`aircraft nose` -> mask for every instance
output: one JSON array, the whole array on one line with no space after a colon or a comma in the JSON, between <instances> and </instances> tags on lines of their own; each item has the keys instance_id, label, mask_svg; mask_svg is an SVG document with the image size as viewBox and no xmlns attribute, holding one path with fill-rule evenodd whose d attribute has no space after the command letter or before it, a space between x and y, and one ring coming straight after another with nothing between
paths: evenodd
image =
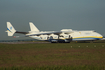
<instances>
[{"instance_id":1,"label":"aircraft nose","mask_svg":"<svg viewBox=\"0 0 105 70\"><path fill-rule=\"evenodd\" d=\"M98 35L102 38L104 37L100 34Z\"/></svg>"}]
</instances>

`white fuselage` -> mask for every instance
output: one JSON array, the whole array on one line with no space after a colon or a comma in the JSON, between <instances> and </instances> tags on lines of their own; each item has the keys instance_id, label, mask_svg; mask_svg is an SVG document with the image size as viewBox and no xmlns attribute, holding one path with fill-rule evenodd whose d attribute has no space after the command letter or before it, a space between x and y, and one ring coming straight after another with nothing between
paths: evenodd
<instances>
[{"instance_id":1,"label":"white fuselage","mask_svg":"<svg viewBox=\"0 0 105 70\"><path fill-rule=\"evenodd\" d=\"M53 37L53 39L58 39L66 40L67 39L72 38L72 41L80 41L93 40L99 40L103 38L104 37L100 34L94 31L73 31L69 33L70 32L66 33L65 32L64 30L59 36L60 37L58 38L58 35L53 34L47 35L31 36L29 37L40 40L48 40L49 37ZM26 35L34 34L45 33L49 32L47 33L51 32L55 32L53 31L47 31L45 32L31 32L28 34ZM69 38L69 36L70 36L70 37Z\"/></svg>"}]
</instances>

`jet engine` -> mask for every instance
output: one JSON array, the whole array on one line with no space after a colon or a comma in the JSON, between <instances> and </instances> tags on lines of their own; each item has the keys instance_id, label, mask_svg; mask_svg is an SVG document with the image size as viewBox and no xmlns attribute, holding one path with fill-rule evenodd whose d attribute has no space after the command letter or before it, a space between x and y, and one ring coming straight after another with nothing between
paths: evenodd
<instances>
[{"instance_id":1,"label":"jet engine","mask_svg":"<svg viewBox=\"0 0 105 70\"><path fill-rule=\"evenodd\" d=\"M70 39L72 37L70 35L62 33L61 35L60 33L60 37L62 37L66 39Z\"/></svg>"}]
</instances>

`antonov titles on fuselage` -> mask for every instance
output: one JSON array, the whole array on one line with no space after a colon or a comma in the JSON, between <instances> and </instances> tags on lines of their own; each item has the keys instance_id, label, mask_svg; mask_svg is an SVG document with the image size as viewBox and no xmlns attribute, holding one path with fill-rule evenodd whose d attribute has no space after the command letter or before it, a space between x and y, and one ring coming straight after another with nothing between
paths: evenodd
<instances>
[{"instance_id":1,"label":"antonov titles on fuselage","mask_svg":"<svg viewBox=\"0 0 105 70\"><path fill-rule=\"evenodd\" d=\"M12 36L17 38L18 37L30 37L35 39L40 40L48 41L52 43L70 43L72 41L89 41L100 40L104 37L102 35L92 30L82 31L78 31L70 29L63 29L60 31L39 31L37 27L31 22L29 22L30 27L31 31L26 32L16 31L15 29L10 22L7 22L7 31L6 31L8 34L8 36ZM17 33L24 34L24 36L13 36L14 33Z\"/></svg>"}]
</instances>

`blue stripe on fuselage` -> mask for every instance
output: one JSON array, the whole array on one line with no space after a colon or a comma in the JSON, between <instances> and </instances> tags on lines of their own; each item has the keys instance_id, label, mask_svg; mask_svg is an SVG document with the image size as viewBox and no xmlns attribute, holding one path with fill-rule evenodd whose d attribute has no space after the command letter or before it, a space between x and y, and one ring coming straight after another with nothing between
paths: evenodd
<instances>
[{"instance_id":1,"label":"blue stripe on fuselage","mask_svg":"<svg viewBox=\"0 0 105 70\"><path fill-rule=\"evenodd\" d=\"M72 39L74 41L79 40L77 41L81 40L79 41L86 40L100 40L102 38L76 38Z\"/></svg>"}]
</instances>

